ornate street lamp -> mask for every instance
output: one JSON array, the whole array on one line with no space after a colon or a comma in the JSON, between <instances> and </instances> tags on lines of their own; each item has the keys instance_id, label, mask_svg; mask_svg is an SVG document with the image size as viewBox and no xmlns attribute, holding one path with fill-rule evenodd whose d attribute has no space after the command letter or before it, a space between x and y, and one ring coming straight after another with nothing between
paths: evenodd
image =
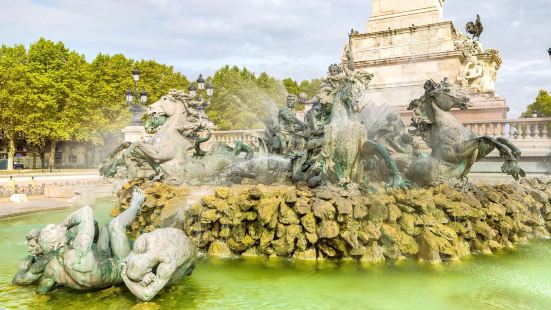
<instances>
[{"instance_id":1,"label":"ornate street lamp","mask_svg":"<svg viewBox=\"0 0 551 310\"><path fill-rule=\"evenodd\" d=\"M205 81L203 77L202 78L202 74L200 74L197 80L198 88L199 90L203 90L204 88L204 83Z\"/></svg>"},{"instance_id":2,"label":"ornate street lamp","mask_svg":"<svg viewBox=\"0 0 551 310\"><path fill-rule=\"evenodd\" d=\"M188 88L190 97L194 98L198 95L200 96L196 99L199 103L197 109L199 112L200 121L202 122L202 120L205 116L204 112L206 108L210 105L210 98L213 94L214 90L211 81L207 81L206 82L201 73L196 81L197 85L197 89L192 83ZM206 94L206 99L202 96ZM207 83L205 87L205 82Z\"/></svg>"},{"instance_id":3,"label":"ornate street lamp","mask_svg":"<svg viewBox=\"0 0 551 310\"><path fill-rule=\"evenodd\" d=\"M192 83L189 87L189 94L193 99L196 95L196 89L194 85Z\"/></svg>"},{"instance_id":4,"label":"ornate street lamp","mask_svg":"<svg viewBox=\"0 0 551 310\"><path fill-rule=\"evenodd\" d=\"M549 47L548 52L550 59L551 61L551 47L550 49Z\"/></svg>"},{"instance_id":5,"label":"ornate street lamp","mask_svg":"<svg viewBox=\"0 0 551 310\"><path fill-rule=\"evenodd\" d=\"M139 73L139 69L135 68L132 73L132 77L135 83L135 91L128 89L126 93L126 98L129 109L132 114L132 118L131 125L141 126L143 124L142 120L143 108L147 102L148 97L148 93L143 89L140 93L138 83L140 78Z\"/></svg>"}]
</instances>

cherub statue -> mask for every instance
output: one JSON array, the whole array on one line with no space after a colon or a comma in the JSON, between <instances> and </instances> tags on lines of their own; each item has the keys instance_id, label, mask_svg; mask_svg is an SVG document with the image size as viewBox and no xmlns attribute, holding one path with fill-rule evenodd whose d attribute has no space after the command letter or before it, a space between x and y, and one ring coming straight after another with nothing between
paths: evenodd
<instances>
[{"instance_id":1,"label":"cherub statue","mask_svg":"<svg viewBox=\"0 0 551 310\"><path fill-rule=\"evenodd\" d=\"M123 260L122 266L121 276L124 282L129 289L135 296L144 301L149 301L162 289L166 286L174 283L186 276L191 274L195 266L195 261L197 250L194 244L182 230L174 228L162 228L140 235L136 240L131 253Z\"/></svg>"}]
</instances>

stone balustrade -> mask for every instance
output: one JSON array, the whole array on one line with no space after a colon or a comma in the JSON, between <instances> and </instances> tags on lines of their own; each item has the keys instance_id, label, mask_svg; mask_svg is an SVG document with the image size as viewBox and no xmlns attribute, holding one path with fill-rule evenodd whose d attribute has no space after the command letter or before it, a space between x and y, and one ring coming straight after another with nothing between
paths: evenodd
<instances>
[{"instance_id":1,"label":"stone balustrade","mask_svg":"<svg viewBox=\"0 0 551 310\"><path fill-rule=\"evenodd\" d=\"M256 145L257 143L255 136L260 136L265 129L251 129L249 130L241 130L219 131L215 131L212 133L212 137L208 142L209 145L220 142L231 144L238 140L250 145Z\"/></svg>"},{"instance_id":2,"label":"stone balustrade","mask_svg":"<svg viewBox=\"0 0 551 310\"><path fill-rule=\"evenodd\" d=\"M551 140L551 117L546 117L544 118L528 118L504 120L484 121L471 121L464 123L465 127L466 127L479 135L483 135L506 138L512 141L519 140Z\"/></svg>"},{"instance_id":3,"label":"stone balustrade","mask_svg":"<svg viewBox=\"0 0 551 310\"><path fill-rule=\"evenodd\" d=\"M551 140L551 117L543 118L529 118L502 120L497 120L485 121L487 120L465 122L464 126L479 135L484 135L496 137L503 137L512 141L519 140ZM210 143L219 142L232 143L239 140L245 143L252 144L256 142L255 136L260 136L264 129L252 129L248 130L214 131Z\"/></svg>"},{"instance_id":4,"label":"stone balustrade","mask_svg":"<svg viewBox=\"0 0 551 310\"><path fill-rule=\"evenodd\" d=\"M28 196L35 195L43 195L45 190L45 184L37 185L33 185L30 184L26 185L16 185L13 187L2 185L0 185L0 198L9 197L14 194L24 194Z\"/></svg>"}]
</instances>

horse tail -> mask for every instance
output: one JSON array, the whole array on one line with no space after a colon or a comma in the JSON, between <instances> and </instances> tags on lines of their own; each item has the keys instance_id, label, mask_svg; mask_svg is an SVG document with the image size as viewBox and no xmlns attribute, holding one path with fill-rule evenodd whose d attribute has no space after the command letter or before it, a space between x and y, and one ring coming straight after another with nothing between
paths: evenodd
<instances>
[{"instance_id":1,"label":"horse tail","mask_svg":"<svg viewBox=\"0 0 551 310\"><path fill-rule=\"evenodd\" d=\"M210 129L206 129L208 133L206 137L200 138L202 137L197 138L194 144L195 154L193 155L198 156L205 156L206 154L206 152L201 149L201 143L207 142L212 137L212 133Z\"/></svg>"}]
</instances>

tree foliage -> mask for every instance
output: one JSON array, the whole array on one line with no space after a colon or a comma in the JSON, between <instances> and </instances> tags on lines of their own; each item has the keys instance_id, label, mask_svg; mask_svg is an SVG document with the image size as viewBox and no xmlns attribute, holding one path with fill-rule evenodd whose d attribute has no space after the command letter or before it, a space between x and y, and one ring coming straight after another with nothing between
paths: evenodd
<instances>
[{"instance_id":1,"label":"tree foliage","mask_svg":"<svg viewBox=\"0 0 551 310\"><path fill-rule=\"evenodd\" d=\"M321 79L317 79L305 80L299 83L291 78L287 78L282 81L288 93L298 95L302 93L306 94L308 98L315 96L321 84Z\"/></svg>"},{"instance_id":2,"label":"tree foliage","mask_svg":"<svg viewBox=\"0 0 551 310\"><path fill-rule=\"evenodd\" d=\"M120 129L129 123L130 116L124 94L127 89L136 90L131 71L136 67L140 72L140 85L148 94L148 103L153 103L172 88L187 89L190 83L187 78L172 67L149 60L133 60L121 54L110 55L99 54L89 62L83 55L69 49L62 43L40 38L26 49L24 45L0 46L0 128L3 134L2 144L8 146L10 160L14 157L17 134L43 156L46 149L50 145L49 163L53 167L56 145L61 141L82 141L100 144L108 136L120 133ZM271 114L275 114L284 103L287 93L296 94L305 93L309 98L315 95L321 81L317 79L298 82L290 78L279 80L264 72L258 75L245 68L223 66L210 79L215 89L207 114L220 130L263 128L263 121Z\"/></svg>"},{"instance_id":3,"label":"tree foliage","mask_svg":"<svg viewBox=\"0 0 551 310\"><path fill-rule=\"evenodd\" d=\"M541 116L551 116L551 97L548 91L544 90L540 90L540 91L534 102L528 106L526 112L522 113L522 117L530 117L535 112Z\"/></svg>"},{"instance_id":4,"label":"tree foliage","mask_svg":"<svg viewBox=\"0 0 551 310\"><path fill-rule=\"evenodd\" d=\"M21 106L27 101L27 94L21 90L27 89L29 85L26 48L22 45L16 45L12 47L2 45L0 48L0 126L3 136L3 144L8 147L8 170L13 170L13 158L15 151L16 134L20 129L21 120L23 116L21 112Z\"/></svg>"},{"instance_id":5,"label":"tree foliage","mask_svg":"<svg viewBox=\"0 0 551 310\"><path fill-rule=\"evenodd\" d=\"M9 146L9 160L13 158L16 131L24 134L25 141L41 152L49 145L51 150L49 158L50 167L53 166L56 144L60 141L84 141L98 144L102 143L104 135L119 130L127 124L129 117L128 109L124 94L128 88L134 89L132 74L133 68L138 68L143 78L141 84L149 94L150 102L154 102L172 88L186 88L189 84L187 79L180 73L174 71L173 67L146 60L136 61L119 54L113 56L100 54L92 61L88 62L83 55L69 49L61 42L55 42L42 38L30 45L27 51L23 45L7 46L3 45L0 50L0 127Z\"/></svg>"},{"instance_id":6,"label":"tree foliage","mask_svg":"<svg viewBox=\"0 0 551 310\"><path fill-rule=\"evenodd\" d=\"M211 102L211 106L206 110L210 120L214 122L219 130L262 128L264 119L284 104L286 92L281 82L265 73L261 73L258 77L252 72L245 68L242 68L225 66L218 70L211 79L215 90Z\"/></svg>"}]
</instances>

